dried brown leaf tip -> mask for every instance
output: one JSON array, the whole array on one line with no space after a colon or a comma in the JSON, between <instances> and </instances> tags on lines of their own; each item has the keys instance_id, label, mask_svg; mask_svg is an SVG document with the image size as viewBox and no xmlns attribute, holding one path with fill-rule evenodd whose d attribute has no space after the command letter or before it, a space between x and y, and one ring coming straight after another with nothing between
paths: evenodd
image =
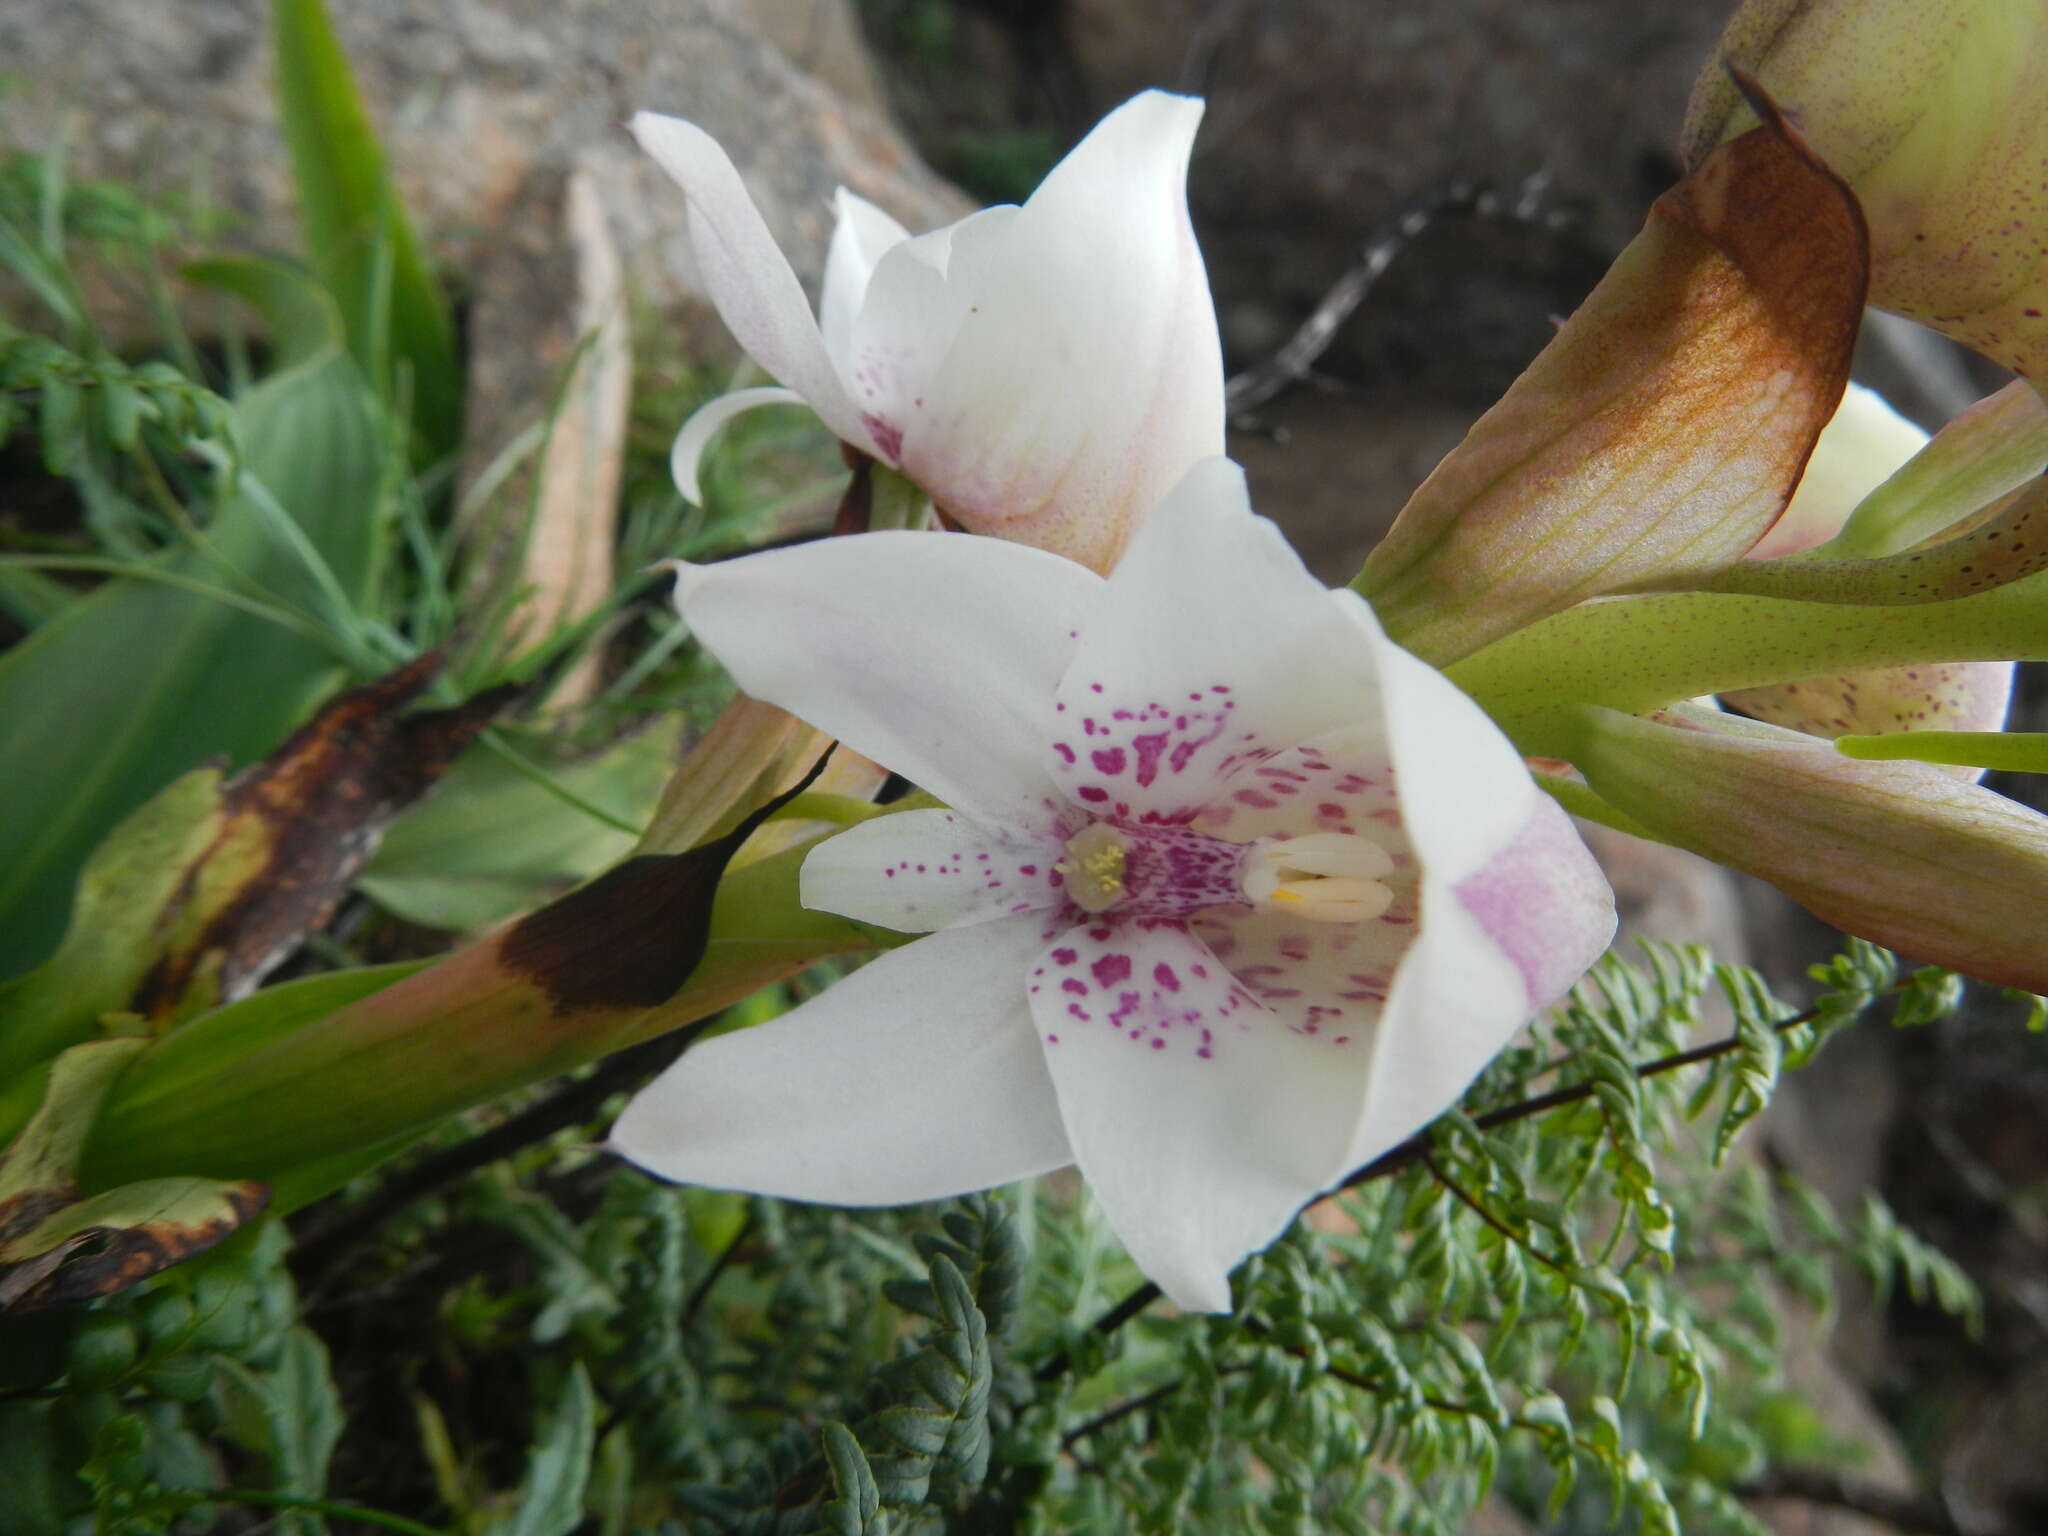
<instances>
[{"instance_id":1,"label":"dried brown leaf tip","mask_svg":"<svg viewBox=\"0 0 2048 1536\"><path fill-rule=\"evenodd\" d=\"M657 1007L684 986L704 955L718 883L728 863L757 828L815 780L831 756L828 749L799 783L757 807L726 834L681 853L640 855L510 927L498 943L502 967L540 990L557 1013Z\"/></svg>"},{"instance_id":2,"label":"dried brown leaf tip","mask_svg":"<svg viewBox=\"0 0 2048 1536\"><path fill-rule=\"evenodd\" d=\"M1656 204L1645 229L1521 378L1416 492L1385 542L1368 562L1359 585L1399 641L1443 665L1514 629L1599 593L1692 585L1738 560L1778 518L1844 386L1867 283L1866 236L1854 196L1783 127L1758 129L1721 149Z\"/></svg>"},{"instance_id":3,"label":"dried brown leaf tip","mask_svg":"<svg viewBox=\"0 0 2048 1536\"><path fill-rule=\"evenodd\" d=\"M266 761L237 774L223 789L221 829L188 874L170 919L165 953L137 992L134 1010L158 1022L245 995L336 909L396 814L426 792L515 694L511 688L494 689L450 709L407 712L435 678L444 658L437 651L335 699Z\"/></svg>"},{"instance_id":4,"label":"dried brown leaf tip","mask_svg":"<svg viewBox=\"0 0 2048 1536\"><path fill-rule=\"evenodd\" d=\"M226 1182L183 1177L148 1179L89 1196L79 1193L76 1165L106 1091L146 1042L119 1038L75 1047L54 1061L45 1094L34 1116L0 1157L0 1312L34 1310L113 1294L219 1242L265 1208L267 1187L252 1181Z\"/></svg>"}]
</instances>

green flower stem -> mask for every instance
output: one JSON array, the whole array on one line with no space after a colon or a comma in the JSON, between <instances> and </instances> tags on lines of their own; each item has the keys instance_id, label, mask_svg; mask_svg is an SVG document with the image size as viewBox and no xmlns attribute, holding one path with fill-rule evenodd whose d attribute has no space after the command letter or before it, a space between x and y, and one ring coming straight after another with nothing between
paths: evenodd
<instances>
[{"instance_id":1,"label":"green flower stem","mask_svg":"<svg viewBox=\"0 0 2048 1536\"><path fill-rule=\"evenodd\" d=\"M2048 734L2028 733L1945 731L1913 731L1882 735L1853 735L1837 738L1833 745L1846 756L1863 760L1905 760L2024 773L2048 773Z\"/></svg>"},{"instance_id":2,"label":"green flower stem","mask_svg":"<svg viewBox=\"0 0 2048 1536\"><path fill-rule=\"evenodd\" d=\"M420 1130L456 1113L710 1015L825 957L903 943L909 938L801 907L797 884L806 844L729 872L718 888L706 956L681 990L655 1008L565 1005L507 960L499 939L487 940L347 1004L278 1027L262 1010L267 992L193 1022L145 1053L111 1090L86 1151L83 1174L92 1189L170 1172L233 1169L231 1176L274 1180L308 1163L344 1157Z\"/></svg>"},{"instance_id":3,"label":"green flower stem","mask_svg":"<svg viewBox=\"0 0 2048 1536\"><path fill-rule=\"evenodd\" d=\"M1634 836L1653 841L1669 841L1606 801L1584 782L1538 773L1531 775L1537 785L1552 796L1568 812L1574 816Z\"/></svg>"},{"instance_id":4,"label":"green flower stem","mask_svg":"<svg viewBox=\"0 0 2048 1536\"><path fill-rule=\"evenodd\" d=\"M1450 666L1447 674L1481 704L1526 753L1571 758L1572 729L1565 716L1573 704L1599 704L1634 715L1695 696L1921 662L2048 660L2048 573L1967 597L1929 603L1870 606L1703 592L1647 595L1590 602L1538 622Z\"/></svg>"}]
</instances>

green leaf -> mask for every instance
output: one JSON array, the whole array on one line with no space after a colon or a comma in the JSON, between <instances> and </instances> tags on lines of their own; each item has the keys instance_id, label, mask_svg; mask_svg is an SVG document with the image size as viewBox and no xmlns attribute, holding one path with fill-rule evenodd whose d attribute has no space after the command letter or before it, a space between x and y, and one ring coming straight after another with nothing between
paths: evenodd
<instances>
[{"instance_id":1,"label":"green leaf","mask_svg":"<svg viewBox=\"0 0 2048 1536\"><path fill-rule=\"evenodd\" d=\"M237 767L267 753L341 675L340 659L315 622L298 633L186 588L138 577L114 581L68 607L0 659L0 782L8 786L8 815L0 821L0 976L16 975L47 957L65 929L74 881L87 856L117 823L177 776L216 756ZM247 584L274 604L316 613L369 596L384 547L387 440L357 372L345 355L332 348L262 383L237 405L244 462L240 479L225 489L203 550L187 549L163 558L160 574L207 586ZM350 623L351 615L326 612L331 625Z\"/></svg>"},{"instance_id":2,"label":"green leaf","mask_svg":"<svg viewBox=\"0 0 2048 1536\"><path fill-rule=\"evenodd\" d=\"M58 952L45 965L0 986L0 1079L93 1035L103 1014L124 1008L157 952L154 929L180 881L215 830L220 774L207 768L183 776L122 822L96 851L84 869L70 927Z\"/></svg>"},{"instance_id":3,"label":"green leaf","mask_svg":"<svg viewBox=\"0 0 2048 1536\"><path fill-rule=\"evenodd\" d=\"M386 172L381 150L322 0L272 0L278 106L314 266L340 306L351 353L387 400L409 399L421 463L439 460L454 450L460 429L461 381L451 314Z\"/></svg>"},{"instance_id":4,"label":"green leaf","mask_svg":"<svg viewBox=\"0 0 2048 1536\"><path fill-rule=\"evenodd\" d=\"M487 1536L568 1536L584 1519L584 1498L595 1445L597 1402L586 1372L580 1362L573 1367L553 1411L541 1427L531 1452L518 1506L509 1518L492 1523Z\"/></svg>"},{"instance_id":5,"label":"green leaf","mask_svg":"<svg viewBox=\"0 0 2048 1536\"><path fill-rule=\"evenodd\" d=\"M287 1332L276 1368L260 1374L225 1356L215 1357L231 1433L245 1446L270 1461L273 1491L301 1499L320 1499L326 1488L329 1462L345 1427L345 1417L324 1344L308 1328L296 1327ZM277 1529L289 1536L319 1536L327 1527L316 1513L288 1510L277 1517Z\"/></svg>"},{"instance_id":6,"label":"green leaf","mask_svg":"<svg viewBox=\"0 0 2048 1536\"><path fill-rule=\"evenodd\" d=\"M821 1437L837 1498L825 1503L819 1511L819 1529L831 1536L887 1536L889 1524L880 1507L880 1491L872 1470L854 1435L841 1423L834 1421L825 1426Z\"/></svg>"},{"instance_id":7,"label":"green leaf","mask_svg":"<svg viewBox=\"0 0 2048 1536\"><path fill-rule=\"evenodd\" d=\"M316 284L302 266L273 257L220 257L189 264L182 270L186 279L242 298L263 316L274 352L272 370L283 371L314 358L321 351L346 339L341 314L334 295Z\"/></svg>"},{"instance_id":8,"label":"green leaf","mask_svg":"<svg viewBox=\"0 0 2048 1536\"><path fill-rule=\"evenodd\" d=\"M537 905L621 859L633 849L634 837L608 825L488 751L478 748L468 751L443 781L439 792L403 815L389 830L359 887L394 914L424 926L457 931L477 930ZM564 788L630 824L644 824L657 802L675 756L670 732L659 729L635 735L586 762L561 769L554 776Z\"/></svg>"}]
</instances>

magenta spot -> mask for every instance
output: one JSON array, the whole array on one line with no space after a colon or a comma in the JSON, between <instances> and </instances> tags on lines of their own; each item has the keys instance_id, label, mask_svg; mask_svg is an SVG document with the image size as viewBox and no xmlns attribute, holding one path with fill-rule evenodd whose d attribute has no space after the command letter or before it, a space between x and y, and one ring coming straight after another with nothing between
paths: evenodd
<instances>
[{"instance_id":1,"label":"magenta spot","mask_svg":"<svg viewBox=\"0 0 2048 1536\"><path fill-rule=\"evenodd\" d=\"M1078 1020L1085 1022L1092 1020L1092 1015L1085 1010L1077 1003L1070 1003L1067 1008L1067 1013Z\"/></svg>"},{"instance_id":2,"label":"magenta spot","mask_svg":"<svg viewBox=\"0 0 2048 1536\"><path fill-rule=\"evenodd\" d=\"M1236 790L1233 797L1238 803L1257 809L1273 809L1278 802L1260 791L1249 788Z\"/></svg>"},{"instance_id":3,"label":"magenta spot","mask_svg":"<svg viewBox=\"0 0 2048 1536\"><path fill-rule=\"evenodd\" d=\"M894 463L900 456L903 434L902 429L871 413L862 413L861 422L884 457Z\"/></svg>"},{"instance_id":4,"label":"magenta spot","mask_svg":"<svg viewBox=\"0 0 2048 1536\"><path fill-rule=\"evenodd\" d=\"M1077 794L1080 799L1093 803L1099 803L1106 802L1109 797L1108 792L1100 786L1090 785L1084 785L1077 790Z\"/></svg>"},{"instance_id":5,"label":"magenta spot","mask_svg":"<svg viewBox=\"0 0 2048 1536\"><path fill-rule=\"evenodd\" d=\"M1019 872L1025 876L1035 876L1039 870L1035 864L1026 864L1019 867Z\"/></svg>"},{"instance_id":6,"label":"magenta spot","mask_svg":"<svg viewBox=\"0 0 2048 1536\"><path fill-rule=\"evenodd\" d=\"M1199 979L1207 979L1209 973L1204 965L1196 964L1191 967L1193 975Z\"/></svg>"},{"instance_id":7,"label":"magenta spot","mask_svg":"<svg viewBox=\"0 0 2048 1536\"><path fill-rule=\"evenodd\" d=\"M1317 814L1323 818L1341 820L1346 815L1343 807L1334 803L1325 802L1317 805Z\"/></svg>"},{"instance_id":8,"label":"magenta spot","mask_svg":"<svg viewBox=\"0 0 2048 1536\"><path fill-rule=\"evenodd\" d=\"M1104 692L1104 685L1098 682L1090 684L1090 690L1096 694L1100 694Z\"/></svg>"},{"instance_id":9,"label":"magenta spot","mask_svg":"<svg viewBox=\"0 0 2048 1536\"><path fill-rule=\"evenodd\" d=\"M1068 744L1061 742L1054 742L1053 747L1054 751L1069 765L1073 764L1076 760L1076 755L1074 751Z\"/></svg>"},{"instance_id":10,"label":"magenta spot","mask_svg":"<svg viewBox=\"0 0 2048 1536\"><path fill-rule=\"evenodd\" d=\"M1062 981L1062 990L1077 996L1086 996L1089 990L1086 983L1075 977L1069 977Z\"/></svg>"},{"instance_id":11,"label":"magenta spot","mask_svg":"<svg viewBox=\"0 0 2048 1536\"><path fill-rule=\"evenodd\" d=\"M1164 1049L1165 1045L1165 1041L1161 1038L1155 1036L1151 1041L1151 1049L1158 1050ZM1135 1038L1136 1032L1132 1032Z\"/></svg>"},{"instance_id":12,"label":"magenta spot","mask_svg":"<svg viewBox=\"0 0 2048 1536\"><path fill-rule=\"evenodd\" d=\"M1070 947L1061 947L1053 951L1051 958L1058 964L1063 966L1072 965L1078 959L1078 952Z\"/></svg>"},{"instance_id":13,"label":"magenta spot","mask_svg":"<svg viewBox=\"0 0 2048 1536\"><path fill-rule=\"evenodd\" d=\"M1153 976L1156 983L1165 990L1178 992L1181 985L1179 978L1170 965L1162 962L1155 966Z\"/></svg>"},{"instance_id":14,"label":"magenta spot","mask_svg":"<svg viewBox=\"0 0 2048 1536\"><path fill-rule=\"evenodd\" d=\"M1127 979L1132 971L1132 962L1128 956L1120 953L1109 953L1101 956L1092 963L1090 968L1098 985L1106 989Z\"/></svg>"},{"instance_id":15,"label":"magenta spot","mask_svg":"<svg viewBox=\"0 0 2048 1536\"><path fill-rule=\"evenodd\" d=\"M895 868L885 868L885 878L893 879L896 872Z\"/></svg>"},{"instance_id":16,"label":"magenta spot","mask_svg":"<svg viewBox=\"0 0 2048 1536\"><path fill-rule=\"evenodd\" d=\"M1048 1034L1044 1037L1048 1044L1058 1044L1060 1037L1056 1034Z\"/></svg>"},{"instance_id":17,"label":"magenta spot","mask_svg":"<svg viewBox=\"0 0 2048 1536\"><path fill-rule=\"evenodd\" d=\"M1166 732L1136 736L1132 742L1132 747L1137 756L1136 781L1142 788L1152 784L1158 775L1159 763L1169 739Z\"/></svg>"},{"instance_id":18,"label":"magenta spot","mask_svg":"<svg viewBox=\"0 0 2048 1536\"><path fill-rule=\"evenodd\" d=\"M1106 775L1120 774L1126 766L1126 756L1123 750L1119 748L1096 749L1091 754L1091 761L1097 770Z\"/></svg>"}]
</instances>

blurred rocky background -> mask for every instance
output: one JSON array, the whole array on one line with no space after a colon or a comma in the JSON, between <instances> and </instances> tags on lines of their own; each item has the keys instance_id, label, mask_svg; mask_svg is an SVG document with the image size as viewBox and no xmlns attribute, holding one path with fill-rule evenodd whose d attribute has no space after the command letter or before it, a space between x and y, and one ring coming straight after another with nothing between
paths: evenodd
<instances>
[{"instance_id":1,"label":"blurred rocky background","mask_svg":"<svg viewBox=\"0 0 2048 1536\"><path fill-rule=\"evenodd\" d=\"M694 289L678 199L619 126L641 106L693 117L728 146L797 270L814 282L829 232L829 194L842 181L920 229L981 202L1019 199L1103 110L1148 84L1199 92L1210 101L1189 188L1233 370L1264 362L1403 211L1449 204L1405 245L1304 381L1257 408L1231 438L1260 500L1329 579L1346 578L1419 480L1542 345L1678 172L1671 148L1688 88L1726 7L1689 0L637 0L355 0L332 8L411 210L462 294L474 394L468 474L541 413L588 320L591 275L619 261L637 317L635 349L728 366L737 356ZM1829 1349L1799 1348L1793 1367L1834 1431L1869 1445L1868 1487L1932 1501L1912 1530L2048 1530L2048 1053L2005 1021L1893 1035L1866 1028L1840 1039L1784 1095L1763 1155L1840 1196L1873 1187L1977 1274L1991 1306L1985 1339L1968 1345L1902 1298L1852 1307ZM0 142L39 147L67 137L77 175L133 179L213 212L250 248L289 246L294 213L270 96L262 0L14 0L0 11ZM1756 959L1791 993L1830 940L1772 894L1660 849L1603 847L1637 930ZM1937 421L1987 380L1896 330L1872 341L1866 371L1910 411ZM1828 1536L1909 1528L1802 1498L1766 1506L1778 1530ZM142 306L111 274L104 301Z\"/></svg>"}]
</instances>

